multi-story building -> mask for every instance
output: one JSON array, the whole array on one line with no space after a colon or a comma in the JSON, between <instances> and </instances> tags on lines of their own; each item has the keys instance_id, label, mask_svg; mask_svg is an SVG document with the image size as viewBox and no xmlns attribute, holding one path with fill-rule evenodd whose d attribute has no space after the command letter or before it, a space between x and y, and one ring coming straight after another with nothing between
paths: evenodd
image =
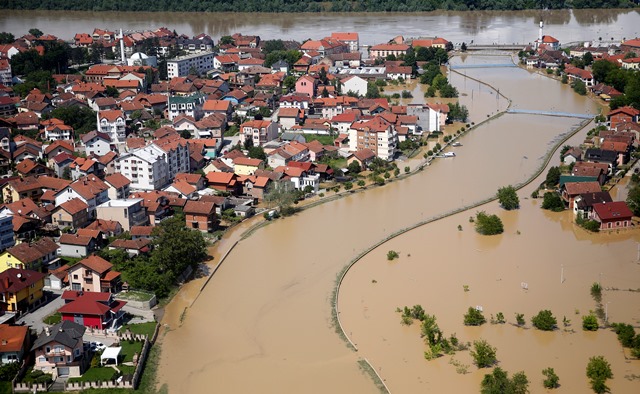
<instances>
[{"instance_id":1,"label":"multi-story building","mask_svg":"<svg viewBox=\"0 0 640 394\"><path fill-rule=\"evenodd\" d=\"M15 245L15 242L13 228L13 216L10 212L6 211L0 212L0 251L3 251Z\"/></svg>"},{"instance_id":2,"label":"multi-story building","mask_svg":"<svg viewBox=\"0 0 640 394\"><path fill-rule=\"evenodd\" d=\"M58 376L75 377L80 377L88 365L89 350L84 348L83 336L86 329L83 325L70 321L63 321L50 328L46 327L39 335L31 349L35 354L35 361L34 370L38 370L43 372L52 374L55 380Z\"/></svg>"},{"instance_id":3,"label":"multi-story building","mask_svg":"<svg viewBox=\"0 0 640 394\"><path fill-rule=\"evenodd\" d=\"M122 110L106 110L104 111L99 111L97 117L97 131L108 135L112 142L117 144L120 143L124 143L126 138L126 132L125 128L126 124L126 116Z\"/></svg>"},{"instance_id":4,"label":"multi-story building","mask_svg":"<svg viewBox=\"0 0 640 394\"><path fill-rule=\"evenodd\" d=\"M45 129L45 140L55 141L59 140L74 141L74 131L72 127L64 124L56 124L52 125L48 125Z\"/></svg>"},{"instance_id":5,"label":"multi-story building","mask_svg":"<svg viewBox=\"0 0 640 394\"><path fill-rule=\"evenodd\" d=\"M108 194L109 186L103 181L95 176L87 176L79 178L79 179L63 189L55 193L55 205L58 206L74 198L78 198L84 202L88 206L87 210L89 219L95 219L96 215L95 211L97 206L103 203L109 199Z\"/></svg>"},{"instance_id":6,"label":"multi-story building","mask_svg":"<svg viewBox=\"0 0 640 394\"><path fill-rule=\"evenodd\" d=\"M116 164L116 171L119 172L127 178L131 180L130 188L134 190L159 190L170 182L168 165L166 155L164 151L154 144L151 144L147 146L129 151L117 159Z\"/></svg>"},{"instance_id":7,"label":"multi-story building","mask_svg":"<svg viewBox=\"0 0 640 394\"><path fill-rule=\"evenodd\" d=\"M97 219L118 221L122 226L124 231L130 231L132 226L140 226L148 224L149 221L142 203L143 199L141 198L135 198L131 199L115 199L106 202L97 207Z\"/></svg>"},{"instance_id":8,"label":"multi-story building","mask_svg":"<svg viewBox=\"0 0 640 394\"><path fill-rule=\"evenodd\" d=\"M119 272L112 270L113 266L112 264L96 255L92 255L82 260L69 269L68 274L71 290L77 291L114 293L120 291L121 285L121 276Z\"/></svg>"},{"instance_id":9,"label":"multi-story building","mask_svg":"<svg viewBox=\"0 0 640 394\"><path fill-rule=\"evenodd\" d=\"M2 84L6 86L11 86L12 84L12 71L10 63L8 59L0 59L0 84Z\"/></svg>"},{"instance_id":10,"label":"multi-story building","mask_svg":"<svg viewBox=\"0 0 640 394\"><path fill-rule=\"evenodd\" d=\"M169 119L173 121L177 117L180 115L186 115L198 120L203 116L203 105L205 101L205 96L200 93L195 93L188 96L170 96L168 101Z\"/></svg>"},{"instance_id":11,"label":"multi-story building","mask_svg":"<svg viewBox=\"0 0 640 394\"><path fill-rule=\"evenodd\" d=\"M13 268L10 268L0 273L0 295L2 299L2 311L17 312L17 311L24 312L28 311L33 305L37 305L41 300L43 296L44 279L45 275L36 271Z\"/></svg>"},{"instance_id":12,"label":"multi-story building","mask_svg":"<svg viewBox=\"0 0 640 394\"><path fill-rule=\"evenodd\" d=\"M199 74L203 74L214 68L214 53L210 51L203 52L192 54L171 59L167 61L167 73L168 79L185 76L189 75L190 71L194 70Z\"/></svg>"},{"instance_id":13,"label":"multi-story building","mask_svg":"<svg viewBox=\"0 0 640 394\"><path fill-rule=\"evenodd\" d=\"M386 121L381 116L377 116L370 120L365 120L354 122L349 129L349 148L352 152L367 148L372 150L378 157L385 160L389 160L393 159L397 145L397 134L393 125Z\"/></svg>"},{"instance_id":14,"label":"multi-story building","mask_svg":"<svg viewBox=\"0 0 640 394\"><path fill-rule=\"evenodd\" d=\"M251 120L240 125L240 142L243 143L248 139L252 140L254 146L261 146L268 142L273 140L278 137L278 123L267 120Z\"/></svg>"},{"instance_id":15,"label":"multi-story building","mask_svg":"<svg viewBox=\"0 0 640 394\"><path fill-rule=\"evenodd\" d=\"M359 36L357 32L335 32L331 34L331 38L342 42L349 45L349 52L359 52Z\"/></svg>"}]
</instances>

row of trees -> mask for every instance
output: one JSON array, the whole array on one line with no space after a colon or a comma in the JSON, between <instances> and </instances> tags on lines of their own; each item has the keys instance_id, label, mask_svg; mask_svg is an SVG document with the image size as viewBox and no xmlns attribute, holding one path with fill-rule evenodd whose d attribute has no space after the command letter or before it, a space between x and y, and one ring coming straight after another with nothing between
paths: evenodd
<instances>
[{"instance_id":1,"label":"row of trees","mask_svg":"<svg viewBox=\"0 0 640 394\"><path fill-rule=\"evenodd\" d=\"M102 11L164 11L168 10L194 12L321 12L325 11L340 12L400 12L431 11L439 9L452 10L505 10L583 8L608 8L631 7L635 4L630 0L408 0L404 1L394 0L358 0L354 1L340 0L274 0L270 1L250 0L211 0L193 1L165 0L153 2L138 0L127 1L97 0L92 1L78 0L45 1L37 0L8 0L3 2L3 8L19 9L79 10Z\"/></svg>"}]
</instances>

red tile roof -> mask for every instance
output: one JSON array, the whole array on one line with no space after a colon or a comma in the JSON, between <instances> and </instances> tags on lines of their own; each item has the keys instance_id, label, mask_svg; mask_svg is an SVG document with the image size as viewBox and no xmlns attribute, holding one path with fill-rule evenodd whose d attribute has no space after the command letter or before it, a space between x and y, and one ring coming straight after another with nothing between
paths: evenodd
<instances>
[{"instance_id":1,"label":"red tile roof","mask_svg":"<svg viewBox=\"0 0 640 394\"><path fill-rule=\"evenodd\" d=\"M96 255L92 255L78 262L80 264L95 271L101 275L107 271L112 270L112 264L100 257Z\"/></svg>"},{"instance_id":2,"label":"red tile roof","mask_svg":"<svg viewBox=\"0 0 640 394\"><path fill-rule=\"evenodd\" d=\"M609 221L616 220L630 220L633 215L632 212L624 201L614 201L616 202L604 203L597 203L593 204L593 210L601 220Z\"/></svg>"}]
</instances>

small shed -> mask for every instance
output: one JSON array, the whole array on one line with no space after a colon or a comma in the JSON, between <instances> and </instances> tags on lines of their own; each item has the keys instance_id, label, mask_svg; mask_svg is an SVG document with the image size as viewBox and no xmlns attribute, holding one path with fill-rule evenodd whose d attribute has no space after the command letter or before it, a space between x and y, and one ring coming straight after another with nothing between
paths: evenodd
<instances>
[{"instance_id":1,"label":"small shed","mask_svg":"<svg viewBox=\"0 0 640 394\"><path fill-rule=\"evenodd\" d=\"M122 347L107 347L103 352L100 358L101 364L102 365L109 364L112 359L116 365L118 365L118 358L121 351Z\"/></svg>"}]
</instances>

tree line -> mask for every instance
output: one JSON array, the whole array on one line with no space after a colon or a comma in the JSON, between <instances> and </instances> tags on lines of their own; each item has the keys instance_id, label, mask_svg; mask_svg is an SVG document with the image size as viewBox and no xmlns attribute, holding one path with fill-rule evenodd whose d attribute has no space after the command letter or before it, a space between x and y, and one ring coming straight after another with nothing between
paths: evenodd
<instances>
[{"instance_id":1,"label":"tree line","mask_svg":"<svg viewBox=\"0 0 640 394\"><path fill-rule=\"evenodd\" d=\"M294 0L274 0L268 1L256 0L159 0L152 2L140 0L96 0L89 2L85 0L0 0L0 9L31 10L35 9L56 10L117 11L173 11L196 12L350 12L406 12L444 10L466 11L471 10L513 10L536 9L598 8L625 8L634 6L633 0L404 0Z\"/></svg>"}]
</instances>

